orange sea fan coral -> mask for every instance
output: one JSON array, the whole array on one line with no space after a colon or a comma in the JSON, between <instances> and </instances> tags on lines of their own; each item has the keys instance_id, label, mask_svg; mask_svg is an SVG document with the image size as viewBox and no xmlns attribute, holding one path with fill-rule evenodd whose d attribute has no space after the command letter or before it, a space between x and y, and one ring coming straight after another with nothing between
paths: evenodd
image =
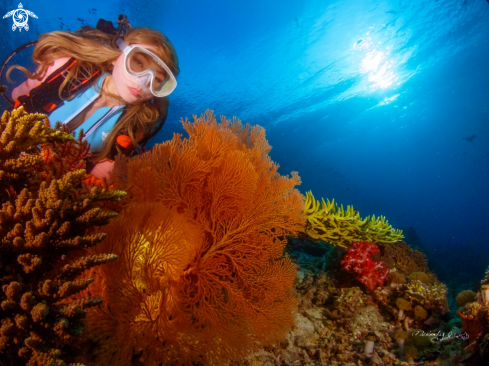
<instances>
[{"instance_id":1,"label":"orange sea fan coral","mask_svg":"<svg viewBox=\"0 0 489 366\"><path fill-rule=\"evenodd\" d=\"M96 363L124 365L133 355L133 351L145 347L155 347L153 354L159 354L160 342L166 341L170 350L178 345L180 331L185 325L185 308L178 303L178 282L195 253L199 238L199 232L181 216L161 205L145 203L131 205L121 217L108 228L108 239L101 243L101 248L110 248L123 259L120 265L108 267L104 270L91 271L90 276L96 280L91 289L91 293L98 293L106 295L106 301L98 310L91 313L88 337L91 341L103 341ZM151 354L151 350L145 350L145 354Z\"/></svg>"},{"instance_id":2,"label":"orange sea fan coral","mask_svg":"<svg viewBox=\"0 0 489 366\"><path fill-rule=\"evenodd\" d=\"M296 172L286 178L277 173L278 166L267 156L270 149L263 128L221 118L221 123L217 123L212 112L208 111L193 122L184 121L183 126L190 135L186 140L177 134L172 140L157 146L147 153L133 158L118 157L114 171L114 187L126 190L132 200L123 214L106 231L109 239L95 250L112 250L120 256L118 263L97 271L100 275L93 285L108 299L91 319L87 327L90 334L99 336L103 351L98 355L97 364L129 365L136 354L145 365L183 363L221 364L284 338L292 325L296 304L292 291L296 271L293 262L283 256L286 235L295 235L304 226L303 197L294 187L301 182ZM140 254L150 250L158 255Z\"/></svg>"}]
</instances>

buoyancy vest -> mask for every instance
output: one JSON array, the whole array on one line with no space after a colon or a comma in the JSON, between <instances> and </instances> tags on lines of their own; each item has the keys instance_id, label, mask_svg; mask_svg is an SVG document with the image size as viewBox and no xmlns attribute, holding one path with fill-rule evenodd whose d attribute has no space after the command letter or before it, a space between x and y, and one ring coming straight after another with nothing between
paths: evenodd
<instances>
[{"instance_id":1,"label":"buoyancy vest","mask_svg":"<svg viewBox=\"0 0 489 366\"><path fill-rule=\"evenodd\" d=\"M90 143L90 152L100 151L103 143L106 137L114 127L116 123L122 114L125 105L120 105L112 108L104 107L99 108L87 119L73 131L77 135L83 129L85 135L83 139ZM96 85L90 87L83 91L78 93L73 99L66 101L48 114L51 122L59 121L66 125L82 112L101 95L96 91L101 89L102 83L109 74L105 72L97 81Z\"/></svg>"},{"instance_id":2,"label":"buoyancy vest","mask_svg":"<svg viewBox=\"0 0 489 366\"><path fill-rule=\"evenodd\" d=\"M52 73L41 83L30 91L27 95L19 96L15 102L14 109L23 104L25 110L30 113L40 113L49 114L49 118L52 122L57 121L67 123L99 96L93 85L94 80L101 74L97 69L92 75L87 78L72 81L63 88L61 95L65 98L75 94L73 100L62 100L59 95L59 89L71 69L78 60L71 58L63 65ZM124 112L124 105L112 108L101 108L75 130L76 134L80 129L84 129L85 138L91 145L91 151L97 151L102 145L104 139L117 122ZM119 133L116 139L109 158L113 159L119 151L127 155L131 154L136 148L128 136ZM154 131L145 135L138 144L143 147L163 126L166 119L166 115L169 103L167 98L159 98L158 103L156 103L160 110L160 123ZM108 74L101 76L97 83L99 91L102 82Z\"/></svg>"},{"instance_id":3,"label":"buoyancy vest","mask_svg":"<svg viewBox=\"0 0 489 366\"><path fill-rule=\"evenodd\" d=\"M64 102L59 95L59 89L67 76L71 68L76 64L77 60L71 57L67 62L49 75L44 81L34 88L26 95L19 96L15 102L14 109L23 104L25 110L30 113L48 113L61 106ZM100 75L100 70L96 70L90 77L79 80L72 79L70 84L65 86L61 93L62 97L66 99L84 89L90 85L90 82Z\"/></svg>"}]
</instances>

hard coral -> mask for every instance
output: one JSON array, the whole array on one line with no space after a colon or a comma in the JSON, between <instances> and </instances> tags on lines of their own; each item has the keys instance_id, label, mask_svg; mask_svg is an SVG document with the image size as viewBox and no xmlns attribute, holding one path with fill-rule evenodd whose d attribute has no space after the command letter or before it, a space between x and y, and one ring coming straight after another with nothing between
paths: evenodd
<instances>
[{"instance_id":1,"label":"hard coral","mask_svg":"<svg viewBox=\"0 0 489 366\"><path fill-rule=\"evenodd\" d=\"M183 125L190 136L185 139L175 134L172 140L156 146L149 152L133 158L117 158L113 176L116 187L126 190L132 200L127 209L108 229L114 235L93 251L115 251L121 260L99 270L92 293L103 293L111 300L94 311L87 327L101 345L96 360L98 365L130 365L132 358L144 364L221 364L240 357L260 347L283 339L293 324L296 301L292 292L296 269L290 259L283 256L286 235L298 233L304 225L303 198L294 187L301 182L296 172L290 177L281 176L267 154L270 149L263 129L222 118L218 124L212 112L207 112L192 123L184 120Z\"/></svg>"},{"instance_id":2,"label":"hard coral","mask_svg":"<svg viewBox=\"0 0 489 366\"><path fill-rule=\"evenodd\" d=\"M419 251L413 249L403 241L385 245L384 248L384 255L391 258L395 259L395 268L401 271L405 274L409 275L414 272L422 272L429 273L426 257Z\"/></svg>"},{"instance_id":3,"label":"hard coral","mask_svg":"<svg viewBox=\"0 0 489 366\"><path fill-rule=\"evenodd\" d=\"M406 293L407 298L420 304L426 309L434 309L441 312L448 312L448 304L446 299L448 290L444 284L440 284L428 285L416 280L410 282L407 286Z\"/></svg>"},{"instance_id":4,"label":"hard coral","mask_svg":"<svg viewBox=\"0 0 489 366\"><path fill-rule=\"evenodd\" d=\"M429 275L424 272L413 272L409 277L410 281L412 281L416 280L421 282L425 284L431 284L432 282L432 280Z\"/></svg>"},{"instance_id":5,"label":"hard coral","mask_svg":"<svg viewBox=\"0 0 489 366\"><path fill-rule=\"evenodd\" d=\"M75 149L72 135L48 128L43 121L44 115L27 114L20 108L11 113L5 112L0 122L0 197L2 204L0 215L0 283L3 291L0 296L0 365L65 365L63 359L71 358L67 348L82 331L87 308L99 304L102 300L98 298L82 298L72 301L71 296L86 288L93 280L89 278L78 278L83 270L118 259L115 255L101 253L97 256L83 257L83 249L96 245L105 238L105 233L87 234L92 226L105 225L114 214L100 209L100 203L106 200L120 200L124 192L108 192L95 189L91 192L86 192L79 182L85 175L84 169L72 171L68 168L58 175L60 165L52 159L46 159L36 146L42 143L43 149L52 144L52 151L57 150L57 145L69 144ZM73 159L72 169L84 168L84 162ZM84 146L79 146L78 151L87 151ZM79 160L84 158L84 153L78 155Z\"/></svg>"},{"instance_id":6,"label":"hard coral","mask_svg":"<svg viewBox=\"0 0 489 366\"><path fill-rule=\"evenodd\" d=\"M415 318L420 320L424 320L427 318L428 314L427 312L422 306L418 305L414 308Z\"/></svg>"},{"instance_id":7,"label":"hard coral","mask_svg":"<svg viewBox=\"0 0 489 366\"><path fill-rule=\"evenodd\" d=\"M365 285L368 289L373 290L378 286L382 286L385 280L389 279L389 270L385 265L383 261L374 261L371 256L381 251L379 249L375 244L367 242L359 242L353 244L341 262L344 269L351 272L355 272L359 281Z\"/></svg>"},{"instance_id":8,"label":"hard coral","mask_svg":"<svg viewBox=\"0 0 489 366\"><path fill-rule=\"evenodd\" d=\"M480 320L478 314L482 306L477 302L473 302L467 304L462 308L458 311L458 315L462 318L463 331L469 335L469 339L476 340L479 336L482 329Z\"/></svg>"},{"instance_id":9,"label":"hard coral","mask_svg":"<svg viewBox=\"0 0 489 366\"><path fill-rule=\"evenodd\" d=\"M392 272L391 270L390 275L390 281L393 286L402 285L406 284L406 278L400 273L396 271Z\"/></svg>"},{"instance_id":10,"label":"hard coral","mask_svg":"<svg viewBox=\"0 0 489 366\"><path fill-rule=\"evenodd\" d=\"M361 219L358 211L349 205L345 211L342 205L340 208L335 202L322 199L321 203L314 198L312 192L307 192L304 210L307 217L307 223L305 229L305 233L311 238L347 248L354 242L360 242L362 241L380 243L378 244L393 243L403 238L402 231L393 228L383 216L375 218L375 215Z\"/></svg>"},{"instance_id":11,"label":"hard coral","mask_svg":"<svg viewBox=\"0 0 489 366\"><path fill-rule=\"evenodd\" d=\"M457 294L455 301L457 306L458 307L462 307L471 302L473 302L477 300L477 295L474 291L468 290L464 290Z\"/></svg>"},{"instance_id":12,"label":"hard coral","mask_svg":"<svg viewBox=\"0 0 489 366\"><path fill-rule=\"evenodd\" d=\"M412 310L412 306L410 302L402 298L397 298L396 300L396 304L398 308L402 311L405 311Z\"/></svg>"},{"instance_id":13,"label":"hard coral","mask_svg":"<svg viewBox=\"0 0 489 366\"><path fill-rule=\"evenodd\" d=\"M404 355L405 357L408 362L413 362L413 360L417 358L418 351L416 347L412 346L407 346L404 351Z\"/></svg>"}]
</instances>

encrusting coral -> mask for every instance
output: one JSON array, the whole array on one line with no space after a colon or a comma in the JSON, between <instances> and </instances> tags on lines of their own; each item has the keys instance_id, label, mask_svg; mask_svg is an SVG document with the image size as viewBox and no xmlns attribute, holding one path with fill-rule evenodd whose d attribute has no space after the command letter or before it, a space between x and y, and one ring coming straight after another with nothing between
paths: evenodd
<instances>
[{"instance_id":1,"label":"encrusting coral","mask_svg":"<svg viewBox=\"0 0 489 366\"><path fill-rule=\"evenodd\" d=\"M103 300L93 297L71 299L73 295L87 288L93 279L79 277L84 270L118 259L116 255L102 253L85 257L83 249L95 246L107 236L102 233L89 233L91 227L105 225L117 213L101 209L100 205L105 201L119 201L126 193L93 188L91 192L80 181L86 177L83 159L88 153L87 144L75 140L69 133L49 128L44 121L45 115L24 113L22 106L11 113L4 112L0 124L0 197L2 204L0 215L0 284L3 290L0 295L0 365L5 366L25 364L29 366L66 365L64 361L72 358L67 349L82 332L87 308L100 304ZM72 151L71 160L60 161L51 153L62 149Z\"/></svg>"},{"instance_id":2,"label":"encrusting coral","mask_svg":"<svg viewBox=\"0 0 489 366\"><path fill-rule=\"evenodd\" d=\"M332 201L322 199L321 203L314 198L312 192L307 192L304 209L307 219L305 233L314 240L322 240L325 242L347 248L354 242L369 242L380 244L393 243L403 239L402 231L393 228L383 216L376 218L374 214L362 220L357 210L348 205L346 211L341 204L341 208Z\"/></svg>"},{"instance_id":3,"label":"encrusting coral","mask_svg":"<svg viewBox=\"0 0 489 366\"><path fill-rule=\"evenodd\" d=\"M120 216L103 229L109 236L103 243L92 250L94 254L107 251L120 255L118 261L98 269L91 293L102 293L107 302L91 310L86 335L99 343L94 362L98 365L131 365L131 359L147 365L196 364L216 365L241 357L258 348L283 340L293 324L297 303L292 291L296 272L295 265L283 253L287 235L297 234L304 226L303 197L294 187L301 182L296 172L289 178L277 173L278 166L267 156L270 149L262 127L241 124L238 119L217 121L210 110L193 122L183 121L183 126L190 136L184 139L176 133L172 140L156 146L149 152L132 158L120 157L116 159L113 175L115 187L127 191L131 201Z\"/></svg>"}]
</instances>

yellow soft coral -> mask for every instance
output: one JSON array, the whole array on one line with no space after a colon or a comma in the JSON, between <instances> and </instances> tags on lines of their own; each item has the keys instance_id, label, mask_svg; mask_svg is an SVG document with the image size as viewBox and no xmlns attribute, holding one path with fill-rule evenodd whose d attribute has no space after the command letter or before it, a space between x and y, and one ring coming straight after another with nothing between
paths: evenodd
<instances>
[{"instance_id":1,"label":"yellow soft coral","mask_svg":"<svg viewBox=\"0 0 489 366\"><path fill-rule=\"evenodd\" d=\"M380 244L393 243L403 238L402 231L393 229L384 216L376 218L375 215L369 216L362 220L357 210L350 206L345 210L342 205L335 204L334 199L331 201L322 199L321 203L314 198L312 192L307 192L304 208L304 212L307 217L305 232L311 238L317 240L322 240L328 243L343 247L349 247L354 241L366 241Z\"/></svg>"}]
</instances>

